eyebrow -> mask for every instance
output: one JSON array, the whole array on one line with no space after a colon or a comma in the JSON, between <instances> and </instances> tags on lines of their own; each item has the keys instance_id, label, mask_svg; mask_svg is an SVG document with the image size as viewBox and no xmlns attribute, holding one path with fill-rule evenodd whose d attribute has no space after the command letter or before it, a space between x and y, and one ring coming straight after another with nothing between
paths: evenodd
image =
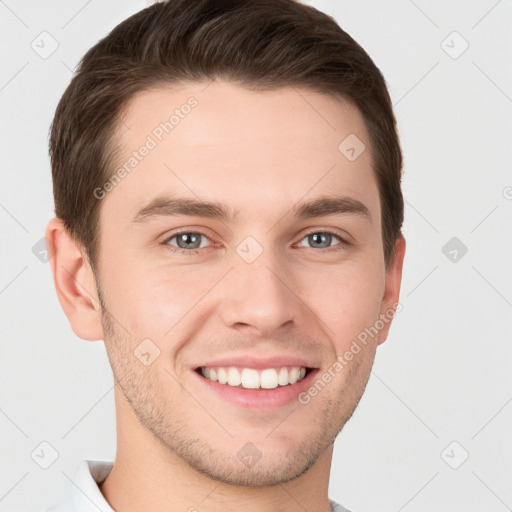
<instances>
[{"instance_id":1,"label":"eyebrow","mask_svg":"<svg viewBox=\"0 0 512 512\"><path fill-rule=\"evenodd\" d=\"M161 196L154 199L136 213L131 222L136 223L146 222L151 218L157 216L194 216L217 219L224 221L236 221L239 217L240 212L235 209L230 211L225 204L188 198ZM342 214L354 214L366 218L370 223L372 219L369 209L360 201L347 196L324 196L308 202L304 202L294 206L291 210L294 216L299 219L307 219Z\"/></svg>"}]
</instances>

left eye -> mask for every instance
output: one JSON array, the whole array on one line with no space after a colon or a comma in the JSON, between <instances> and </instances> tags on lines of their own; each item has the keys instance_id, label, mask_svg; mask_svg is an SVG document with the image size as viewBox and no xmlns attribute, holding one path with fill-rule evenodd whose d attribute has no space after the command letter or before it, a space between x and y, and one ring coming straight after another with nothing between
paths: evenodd
<instances>
[{"instance_id":1,"label":"left eye","mask_svg":"<svg viewBox=\"0 0 512 512\"><path fill-rule=\"evenodd\" d=\"M206 246L201 244L201 239L208 240L206 236L200 233L192 232L182 232L174 235L168 239L167 239L165 243L179 248L180 249L197 249L202 248ZM170 242L176 238L176 244Z\"/></svg>"},{"instance_id":2,"label":"left eye","mask_svg":"<svg viewBox=\"0 0 512 512\"><path fill-rule=\"evenodd\" d=\"M338 245L344 241L338 236L332 233L326 232L315 232L309 234L305 236L302 240L306 240L311 244L311 247L316 248L322 249L329 248L333 239L337 239L339 242L333 245ZM299 246L303 246L302 241L299 244Z\"/></svg>"}]
</instances>

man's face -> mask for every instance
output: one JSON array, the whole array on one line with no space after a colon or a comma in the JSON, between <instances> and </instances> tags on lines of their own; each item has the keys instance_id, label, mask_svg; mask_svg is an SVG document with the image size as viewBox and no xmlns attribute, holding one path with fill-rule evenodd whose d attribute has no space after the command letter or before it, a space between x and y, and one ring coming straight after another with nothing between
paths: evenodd
<instances>
[{"instance_id":1,"label":"man's face","mask_svg":"<svg viewBox=\"0 0 512 512\"><path fill-rule=\"evenodd\" d=\"M305 472L331 444L353 412L366 386L377 344L385 339L388 325L365 344L360 342L351 359L344 356L361 334L389 311L396 297L388 297L382 245L379 192L372 169L368 134L359 111L348 103L304 89L284 88L269 92L252 92L223 81L158 89L135 96L129 104L118 133L117 171L138 151L137 163L126 166L127 174L101 201L101 228L98 284L105 309L102 319L108 355L122 393L117 398L124 430L135 439L148 431L172 454L177 454L194 469L225 482L242 485L266 485L285 482ZM269 386L302 376L293 366L305 366L308 370L303 380L266 390L237 387L209 380L201 373L202 366L222 380L224 366L233 385L239 373L247 385L256 374ZM227 216L220 218L214 209L173 211L172 198L224 204ZM367 147L355 160L349 148L337 148L352 133ZM300 208L321 198L344 198L335 209ZM178 109L172 128L160 126ZM149 211L146 207L158 198L160 206ZM183 107L191 96L197 101L191 108Z\"/></svg>"}]
</instances>

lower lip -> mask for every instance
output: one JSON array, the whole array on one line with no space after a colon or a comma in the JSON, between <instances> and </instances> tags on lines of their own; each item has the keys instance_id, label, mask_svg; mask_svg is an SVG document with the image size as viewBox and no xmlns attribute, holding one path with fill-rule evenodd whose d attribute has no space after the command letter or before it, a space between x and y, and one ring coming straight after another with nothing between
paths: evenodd
<instances>
[{"instance_id":1,"label":"lower lip","mask_svg":"<svg viewBox=\"0 0 512 512\"><path fill-rule=\"evenodd\" d=\"M273 389L263 390L246 389L241 387L235 387L205 378L197 372L193 371L197 378L212 390L224 399L232 402L239 406L247 408L257 408L270 410L280 408L298 400L298 395L310 387L314 377L319 370L313 369L300 381L293 384L289 384L285 386L279 386Z\"/></svg>"}]
</instances>

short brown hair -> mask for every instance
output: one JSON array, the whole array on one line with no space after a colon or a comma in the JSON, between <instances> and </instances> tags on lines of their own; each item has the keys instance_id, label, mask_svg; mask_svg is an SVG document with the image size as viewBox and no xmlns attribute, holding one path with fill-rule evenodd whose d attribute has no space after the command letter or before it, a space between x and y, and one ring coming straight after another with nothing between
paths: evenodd
<instances>
[{"instance_id":1,"label":"short brown hair","mask_svg":"<svg viewBox=\"0 0 512 512\"><path fill-rule=\"evenodd\" d=\"M121 111L135 94L161 84L223 78L253 90L269 90L287 86L304 86L318 92L335 95L351 101L362 113L369 133L373 166L380 193L384 258L387 266L402 225L404 208L401 188L402 156L392 105L383 75L365 51L328 15L295 0L169 0L146 8L122 22L86 53L57 107L50 134L50 151L56 216L61 218L73 238L83 246L94 271L99 253L99 210L102 202L93 193L115 173L112 164L116 149L113 139Z\"/></svg>"}]
</instances>

